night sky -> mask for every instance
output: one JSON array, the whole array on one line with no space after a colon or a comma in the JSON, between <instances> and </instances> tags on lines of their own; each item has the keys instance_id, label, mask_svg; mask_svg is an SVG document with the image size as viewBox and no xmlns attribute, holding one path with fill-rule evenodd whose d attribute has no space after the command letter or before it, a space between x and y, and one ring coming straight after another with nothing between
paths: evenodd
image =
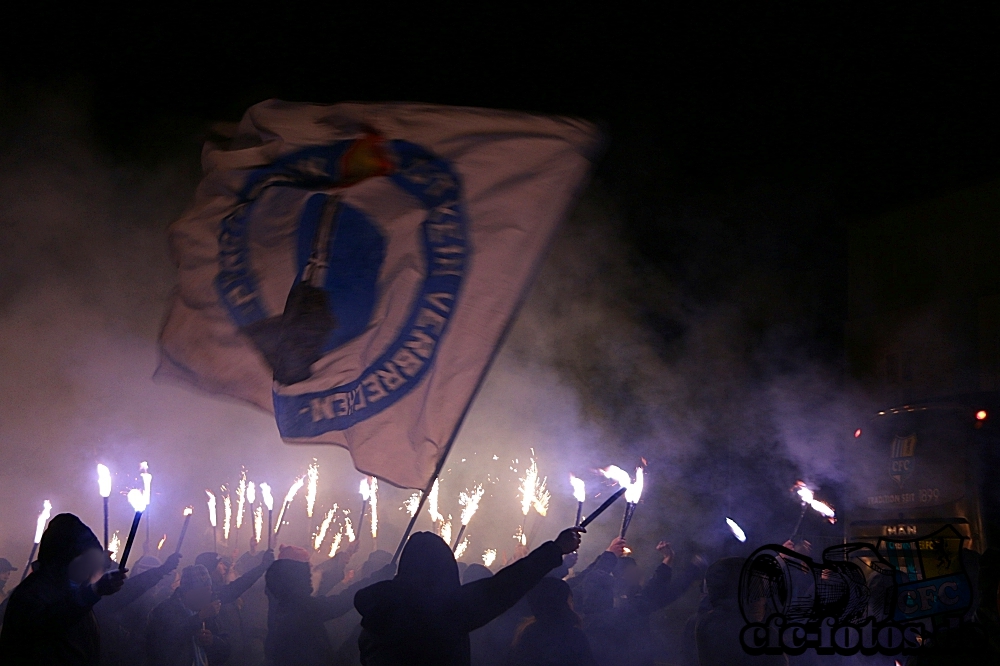
<instances>
[{"instance_id":1,"label":"night sky","mask_svg":"<svg viewBox=\"0 0 1000 666\"><path fill-rule=\"evenodd\" d=\"M1000 172L1000 113L996 110L1000 9L996 4L867 3L806 3L709 3L503 4L489 9L433 3L278 3L186 11L167 3L133 3L124 12L29 2L5 13L0 53L0 149L15 155L38 109L56 99L82 114L80 130L111 172L186 163L193 173L211 122L237 121L249 106L270 98L309 102L401 100L503 108L581 116L601 125L608 141L589 193L588 206L614 212L597 232L624 249L609 265L629 276L615 303L662 361L693 387L713 371L711 361L739 358L740 370L721 380L718 393L692 391L692 401L713 405L703 440L734 438L744 429L752 440L781 440L782 423L757 427L763 412L751 397L773 387L773 377L792 377L781 389L793 395L800 377L841 382L847 305L847 225L851 221L993 178ZM626 379L609 378L595 394L590 380L611 362L581 343L551 364L579 385L585 411L636 440L657 428L644 424ZM709 446L690 457L689 479L721 460L719 451ZM772 488L781 497L797 470L771 461ZM711 334L725 328L739 333L712 348ZM593 227L570 228L593 244ZM712 419L733 419L712 432ZM720 494L709 478L703 491Z\"/></svg>"}]
</instances>

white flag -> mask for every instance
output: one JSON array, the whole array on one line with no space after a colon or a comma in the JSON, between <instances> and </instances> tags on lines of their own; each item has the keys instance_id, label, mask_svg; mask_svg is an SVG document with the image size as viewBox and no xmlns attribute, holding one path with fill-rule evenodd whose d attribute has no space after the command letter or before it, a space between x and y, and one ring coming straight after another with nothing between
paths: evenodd
<instances>
[{"instance_id":1,"label":"white flag","mask_svg":"<svg viewBox=\"0 0 1000 666\"><path fill-rule=\"evenodd\" d=\"M206 173L192 208L169 229L179 273L179 286L161 335L161 363L156 375L183 379L207 391L231 395L273 411L284 441L347 446L358 469L403 487L423 488L454 433L536 269L559 221L567 214L587 176L599 138L594 127L582 121L500 111L417 104L343 104L324 106L269 101L250 108L228 146L207 145L203 158Z\"/></svg>"}]
</instances>

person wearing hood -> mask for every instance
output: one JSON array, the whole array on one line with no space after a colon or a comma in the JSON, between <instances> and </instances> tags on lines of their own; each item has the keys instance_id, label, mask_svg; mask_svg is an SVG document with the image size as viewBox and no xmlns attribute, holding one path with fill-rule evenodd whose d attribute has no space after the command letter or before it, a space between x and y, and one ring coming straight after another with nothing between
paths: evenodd
<instances>
[{"instance_id":1,"label":"person wearing hood","mask_svg":"<svg viewBox=\"0 0 1000 666\"><path fill-rule=\"evenodd\" d=\"M570 528L560 533L556 540L544 543L528 555L489 578L462 585L452 550L438 535L426 532L412 534L402 553L395 578L362 589L355 595L355 606L362 616L359 644L362 664L368 666L470 666L470 632L485 625L511 607L542 579L547 573L561 564L563 556L579 548L581 528Z\"/></svg>"},{"instance_id":2,"label":"person wearing hood","mask_svg":"<svg viewBox=\"0 0 1000 666\"><path fill-rule=\"evenodd\" d=\"M169 599L155 608L150 615L146 641L148 655L153 666L217 666L226 662L230 653L229 641L222 632L217 618L221 603L213 598L213 587L210 575L203 565L191 565L182 570L180 584Z\"/></svg>"},{"instance_id":3,"label":"person wearing hood","mask_svg":"<svg viewBox=\"0 0 1000 666\"><path fill-rule=\"evenodd\" d=\"M274 559L274 551L269 549L260 554L260 563L233 580L229 582L230 572L233 568L232 557L220 556L214 552L206 552L197 556L195 563L204 566L211 576L214 597L221 602L221 608L217 619L223 632L230 642L231 658L234 663L241 663L244 657L243 653L245 645L244 632L243 602L242 598L264 574Z\"/></svg>"},{"instance_id":4,"label":"person wearing hood","mask_svg":"<svg viewBox=\"0 0 1000 666\"><path fill-rule=\"evenodd\" d=\"M387 565L368 578L353 584L339 594L331 596L313 596L311 567L308 560L309 554L304 549L290 550L271 565L266 574L266 588L269 598L268 633L265 643L265 653L270 664L285 666L327 666L334 660L335 652L324 626L325 622L343 616L352 610L355 593L368 585L391 577L395 566Z\"/></svg>"},{"instance_id":5,"label":"person wearing hood","mask_svg":"<svg viewBox=\"0 0 1000 666\"><path fill-rule=\"evenodd\" d=\"M6 599L9 593L5 588L13 572L18 571L17 567L14 567L10 561L5 558L0 558L0 602Z\"/></svg>"},{"instance_id":6,"label":"person wearing hood","mask_svg":"<svg viewBox=\"0 0 1000 666\"><path fill-rule=\"evenodd\" d=\"M511 666L597 666L587 638L581 628L581 619L573 610L571 587L559 577L544 577L526 596L532 616L518 632L513 643L513 653L510 662Z\"/></svg>"},{"instance_id":7,"label":"person wearing hood","mask_svg":"<svg viewBox=\"0 0 1000 666\"><path fill-rule=\"evenodd\" d=\"M39 544L37 565L29 576L11 593L0 637L0 662L6 666L28 664L97 666L100 660L100 643L98 625L92 609L101 598L119 592L125 580L125 572L117 569L104 573L104 554L100 543L91 530L73 514L59 514L50 521Z\"/></svg>"}]
</instances>

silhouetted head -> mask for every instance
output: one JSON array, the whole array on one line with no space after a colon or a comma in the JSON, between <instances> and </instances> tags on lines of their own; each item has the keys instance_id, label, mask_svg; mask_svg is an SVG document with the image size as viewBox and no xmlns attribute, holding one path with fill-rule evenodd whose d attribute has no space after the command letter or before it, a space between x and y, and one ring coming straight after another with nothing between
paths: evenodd
<instances>
[{"instance_id":1,"label":"silhouetted head","mask_svg":"<svg viewBox=\"0 0 1000 666\"><path fill-rule=\"evenodd\" d=\"M267 591L274 597L280 601L288 601L298 598L309 597L312 593L311 569L309 563L290 559L278 559L273 562L265 574L265 582Z\"/></svg>"},{"instance_id":2,"label":"silhouetted head","mask_svg":"<svg viewBox=\"0 0 1000 666\"><path fill-rule=\"evenodd\" d=\"M493 576L492 572L485 566L477 563L473 563L466 568L462 575L462 580L463 584L469 583L488 578Z\"/></svg>"},{"instance_id":3,"label":"silhouetted head","mask_svg":"<svg viewBox=\"0 0 1000 666\"><path fill-rule=\"evenodd\" d=\"M212 601L213 592L212 579L207 569L203 565L197 564L183 568L181 578L177 591L184 605L192 611L199 612L209 605Z\"/></svg>"},{"instance_id":4,"label":"silhouetted head","mask_svg":"<svg viewBox=\"0 0 1000 666\"><path fill-rule=\"evenodd\" d=\"M572 605L572 595L570 587L565 581L557 578L545 577L525 596L537 623L568 623L579 627L579 618L574 611Z\"/></svg>"},{"instance_id":5,"label":"silhouetted head","mask_svg":"<svg viewBox=\"0 0 1000 666\"><path fill-rule=\"evenodd\" d=\"M38 568L43 571L48 570L53 571L66 570L71 581L81 584L88 582L104 570L104 552L99 541L92 531L73 514L63 513L52 518L42 536L38 551Z\"/></svg>"},{"instance_id":6,"label":"silhouetted head","mask_svg":"<svg viewBox=\"0 0 1000 666\"><path fill-rule=\"evenodd\" d=\"M162 564L157 557L147 555L140 558L131 569L131 575L133 576L158 567Z\"/></svg>"},{"instance_id":7,"label":"silhouetted head","mask_svg":"<svg viewBox=\"0 0 1000 666\"><path fill-rule=\"evenodd\" d=\"M622 557L617 560L614 575L619 593L627 594L641 585L641 580L640 573L636 560L630 557Z\"/></svg>"},{"instance_id":8,"label":"silhouetted head","mask_svg":"<svg viewBox=\"0 0 1000 666\"><path fill-rule=\"evenodd\" d=\"M411 536L401 554L398 565L396 580L404 582L432 593L446 593L461 586L457 563L450 547L438 535L428 532L417 532Z\"/></svg>"},{"instance_id":9,"label":"silhouetted head","mask_svg":"<svg viewBox=\"0 0 1000 666\"><path fill-rule=\"evenodd\" d=\"M392 553L382 550L375 550L369 556L361 568L361 574L362 578L366 578L378 571L387 565L392 561Z\"/></svg>"},{"instance_id":10,"label":"silhouetted head","mask_svg":"<svg viewBox=\"0 0 1000 666\"><path fill-rule=\"evenodd\" d=\"M740 576L745 559L738 557L726 557L718 560L711 564L706 571L705 576L706 589L711 603L725 599L737 599Z\"/></svg>"}]
</instances>

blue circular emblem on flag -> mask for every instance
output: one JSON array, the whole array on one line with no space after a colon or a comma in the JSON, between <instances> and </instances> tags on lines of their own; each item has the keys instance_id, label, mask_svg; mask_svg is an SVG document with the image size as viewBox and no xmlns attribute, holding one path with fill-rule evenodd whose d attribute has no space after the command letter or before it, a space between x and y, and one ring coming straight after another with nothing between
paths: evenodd
<instances>
[{"instance_id":1,"label":"blue circular emblem on flag","mask_svg":"<svg viewBox=\"0 0 1000 666\"><path fill-rule=\"evenodd\" d=\"M307 438L350 427L390 407L418 384L434 361L438 346L452 316L465 271L468 253L467 221L461 201L459 180L447 162L421 147L405 141L384 141L368 134L364 138L301 149L249 174L234 211L223 219L219 235L219 271L215 280L216 290L235 324L249 337L273 370L277 386L273 393L276 421L283 438ZM420 202L426 212L420 228L424 276L402 325L387 348L352 381L320 391L298 394L282 389L310 378L314 362L366 332L379 299L378 278L385 258L386 240L375 223L366 214L327 191L332 187L343 188L371 177L383 177ZM307 197L297 217L296 277L282 313L270 313L265 309L251 255L250 235L256 204L269 188L321 189Z\"/></svg>"}]
</instances>

